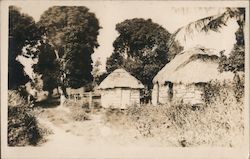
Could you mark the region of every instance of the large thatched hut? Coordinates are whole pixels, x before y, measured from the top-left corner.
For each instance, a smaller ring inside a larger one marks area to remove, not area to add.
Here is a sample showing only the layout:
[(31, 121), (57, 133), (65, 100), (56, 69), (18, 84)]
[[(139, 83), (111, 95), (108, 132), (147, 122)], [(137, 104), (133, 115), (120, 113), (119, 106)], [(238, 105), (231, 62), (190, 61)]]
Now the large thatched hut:
[(163, 67), (154, 78), (153, 81), (154, 86), (152, 93), (152, 101), (153, 105), (170, 103), (170, 102), (179, 100), (185, 103), (196, 104), (203, 104), (202, 96), (205, 90), (204, 90), (206, 83), (212, 80), (217, 80), (222, 81), (226, 80), (233, 79), (234, 73), (228, 72), (220, 73), (218, 69), (219, 63), (219, 56), (215, 55), (213, 50), (208, 49), (200, 47), (194, 47), (175, 56), (176, 57)]
[(117, 69), (114, 71), (105, 78), (101, 83), (98, 88), (99, 89), (101, 90), (101, 103), (102, 107), (107, 108), (109, 107), (114, 108), (119, 108), (124, 109), (132, 105), (139, 105), (140, 103), (140, 90), (144, 88), (143, 84), (138, 80), (123, 69)]

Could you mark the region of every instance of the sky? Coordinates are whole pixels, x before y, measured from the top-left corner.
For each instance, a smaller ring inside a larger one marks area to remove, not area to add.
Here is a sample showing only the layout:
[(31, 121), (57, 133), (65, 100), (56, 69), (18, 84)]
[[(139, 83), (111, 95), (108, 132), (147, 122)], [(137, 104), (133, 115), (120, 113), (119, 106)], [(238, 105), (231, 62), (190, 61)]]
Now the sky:
[[(121, 1), (117, 2), (111, 1), (99, 1), (87, 2), (82, 1), (81, 3), (77, 3), (73, 5), (78, 5), (89, 7), (89, 11), (95, 13), (96, 17), (97, 17), (102, 28), (99, 32), (98, 41), (100, 46), (97, 48), (92, 56), (93, 61), (100, 60), (102, 64), (101, 67), (101, 71), (105, 71), (105, 66), (106, 60), (111, 54), (113, 50), (113, 46), (112, 44), (118, 35), (117, 31), (115, 29), (115, 25), (127, 19), (137, 18), (152, 19), (153, 22), (157, 23), (162, 26), (171, 33), (173, 33), (179, 28), (186, 25), (191, 22), (205, 17), (218, 14), (223, 12), (225, 8), (208, 7), (204, 8), (198, 7), (174, 7), (168, 3), (163, 1), (153, 2), (155, 1), (127, 1), (123, 2)], [(39, 21), (41, 14), (50, 7), (56, 4), (53, 3), (33, 2), (26, 3), (20, 2), (15, 4), (16, 6), (21, 8), (21, 12), (26, 13), (34, 18), (35, 21)], [(71, 3), (63, 3), (63, 5), (72, 5)]]

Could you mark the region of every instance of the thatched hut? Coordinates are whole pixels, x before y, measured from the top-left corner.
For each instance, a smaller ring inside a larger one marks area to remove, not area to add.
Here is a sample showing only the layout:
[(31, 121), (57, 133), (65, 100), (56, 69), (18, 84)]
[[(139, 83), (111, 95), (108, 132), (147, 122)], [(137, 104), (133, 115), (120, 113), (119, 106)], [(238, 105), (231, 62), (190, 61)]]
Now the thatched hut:
[(74, 101), (81, 100), (83, 96), (83, 95), (85, 92), (85, 88), (84, 87), (76, 88), (76, 89), (68, 87), (69, 88), (66, 88), (67, 95), (68, 95), (70, 100), (76, 100)]
[(98, 88), (99, 89), (101, 90), (101, 103), (102, 107), (109, 108), (107, 107), (115, 108), (119, 108), (124, 109), (132, 105), (139, 105), (140, 103), (140, 90), (144, 88), (143, 84), (138, 80), (123, 69), (116, 69), (102, 81)]
[(230, 72), (219, 73), (218, 69), (219, 61), (219, 57), (212, 52), (214, 51), (200, 47), (195, 47), (179, 54), (171, 61), (162, 68), (154, 78), (153, 81), (154, 86), (152, 93), (152, 101), (153, 105), (170, 103), (172, 101), (183, 101), (184, 103), (197, 104), (203, 104), (202, 96), (204, 93), (204, 88), (206, 83), (212, 80), (217, 80), (222, 81), (230, 79), (233, 79), (234, 74)]

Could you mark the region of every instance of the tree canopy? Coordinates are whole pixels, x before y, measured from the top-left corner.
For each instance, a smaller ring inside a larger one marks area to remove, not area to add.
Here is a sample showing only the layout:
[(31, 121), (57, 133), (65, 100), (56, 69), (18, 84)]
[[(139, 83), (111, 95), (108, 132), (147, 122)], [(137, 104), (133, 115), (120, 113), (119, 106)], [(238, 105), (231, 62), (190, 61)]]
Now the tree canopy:
[(46, 39), (53, 49), (60, 66), (61, 77), (58, 83), (66, 87), (78, 88), (86, 85), (91, 82), (93, 77), (91, 73), (92, 69), (92, 62), (91, 55), (94, 51), (99, 45), (97, 41), (97, 37), (100, 29), (99, 22), (94, 13), (89, 12), (89, 9), (83, 6), (54, 6), (45, 11), (42, 15), (38, 23), (45, 31), (44, 35)]
[(143, 82), (143, 84), (149, 87), (152, 87), (152, 79), (157, 73), (168, 61), (168, 51), (167, 42), (170, 37), (170, 33), (168, 31), (158, 24), (154, 22), (150, 19), (135, 18), (133, 19), (126, 20), (116, 25), (116, 30), (118, 31), (119, 35), (113, 43), (114, 51), (111, 56), (107, 59), (106, 68), (109, 73), (118, 68), (123, 67), (138, 79)]
[(56, 58), (55, 51), (52, 46), (51, 46), (47, 43), (41, 42), (41, 44), (37, 49), (38, 60), (37, 64), (33, 65), (34, 72), (42, 75), (41, 78), (43, 82), (43, 90), (45, 90), (49, 92), (49, 95), (51, 95), (53, 91), (53, 89), (57, 87), (60, 80), (60, 67), (59, 62)]
[(222, 52), (221, 55), (219, 66), (219, 70), (222, 72), (223, 71), (230, 71), (235, 73), (239, 71), (244, 71), (245, 69), (245, 46), (244, 35), (245, 17), (245, 8), (235, 8), (237, 9), (233, 10), (234, 15), (237, 19), (238, 27), (239, 25), (238, 29), (235, 34), (236, 42), (232, 50), (229, 55), (229, 57), (226, 57)]
[(8, 88), (11, 89), (15, 89), (19, 86), (28, 82), (29, 78), (25, 73), (23, 69), (23, 65), (18, 61), (16, 60), (17, 56), (22, 55), (22, 51), (23, 47), (28, 46), (34, 46), (41, 37), (41, 32), (39, 28), (37, 26), (32, 17), (29, 16), (20, 12), (20, 9), (14, 6), (10, 6), (9, 9), (9, 39), (8, 60)]
[(245, 8), (226, 8), (225, 12), (221, 13), (222, 14), (206, 17), (190, 23), (187, 25), (178, 29), (175, 33), (172, 34), (170, 39), (169, 42), (169, 47), (170, 53), (173, 53), (173, 57), (174, 56), (182, 51), (177, 51), (176, 46), (180, 46), (182, 45), (178, 44), (178, 40), (182, 39), (185, 41), (195, 36), (195, 33), (200, 32), (208, 33), (209, 32), (220, 32), (221, 28), (222, 30), (225, 25), (226, 27), (229, 20), (234, 18), (237, 22), (239, 27), (235, 34), (236, 42), (228, 58), (223, 54), (223, 50), (221, 50), (221, 55), (219, 67), (218, 69), (221, 71), (232, 71), (230, 72), (244, 71), (245, 54), (244, 37), (245, 14)]

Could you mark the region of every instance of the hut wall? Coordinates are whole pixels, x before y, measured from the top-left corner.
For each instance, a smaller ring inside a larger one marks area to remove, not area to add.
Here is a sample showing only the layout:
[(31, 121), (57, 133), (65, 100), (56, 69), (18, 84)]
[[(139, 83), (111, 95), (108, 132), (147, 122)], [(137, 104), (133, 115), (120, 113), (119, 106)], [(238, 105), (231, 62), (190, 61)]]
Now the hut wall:
[(202, 86), (198, 86), (194, 84), (189, 85), (179, 84), (174, 84), (173, 89), (173, 99), (178, 101), (182, 100), (184, 103), (197, 104), (204, 103), (202, 99), (203, 89), (203, 87)]
[(119, 107), (121, 103), (121, 90), (120, 88), (116, 88), (114, 89), (110, 89), (102, 90), (101, 93), (101, 103), (102, 107), (106, 108), (111, 107)]
[(152, 103), (155, 107), (158, 104), (163, 104), (170, 103), (171, 101), (169, 93), (169, 85), (162, 85), (154, 84), (153, 90), (152, 93)]
[(159, 88), (159, 99), (158, 103), (163, 104), (169, 103), (170, 102), (169, 95), (168, 96), (169, 89), (168, 85), (160, 85)]
[(120, 88), (114, 88), (116, 89), (112, 89), (102, 90), (101, 93), (101, 101), (102, 107), (107, 108), (116, 108), (125, 109), (129, 106), (133, 106), (134, 104), (139, 105), (140, 105), (140, 92), (138, 89)]
[(157, 106), (158, 102), (158, 94), (159, 94), (158, 90), (159, 92), (158, 87), (158, 83), (157, 83), (155, 84), (154, 84), (152, 92), (152, 104), (155, 106)]
[(121, 101), (120, 106), (116, 106), (119, 108), (124, 109), (129, 105), (130, 105), (131, 94), (131, 90), (129, 89), (122, 88), (121, 91)]
[(131, 94), (130, 105), (133, 105), (131, 106), (135, 105), (139, 106), (140, 104), (140, 90), (136, 89), (132, 89), (134, 90), (131, 90)]

